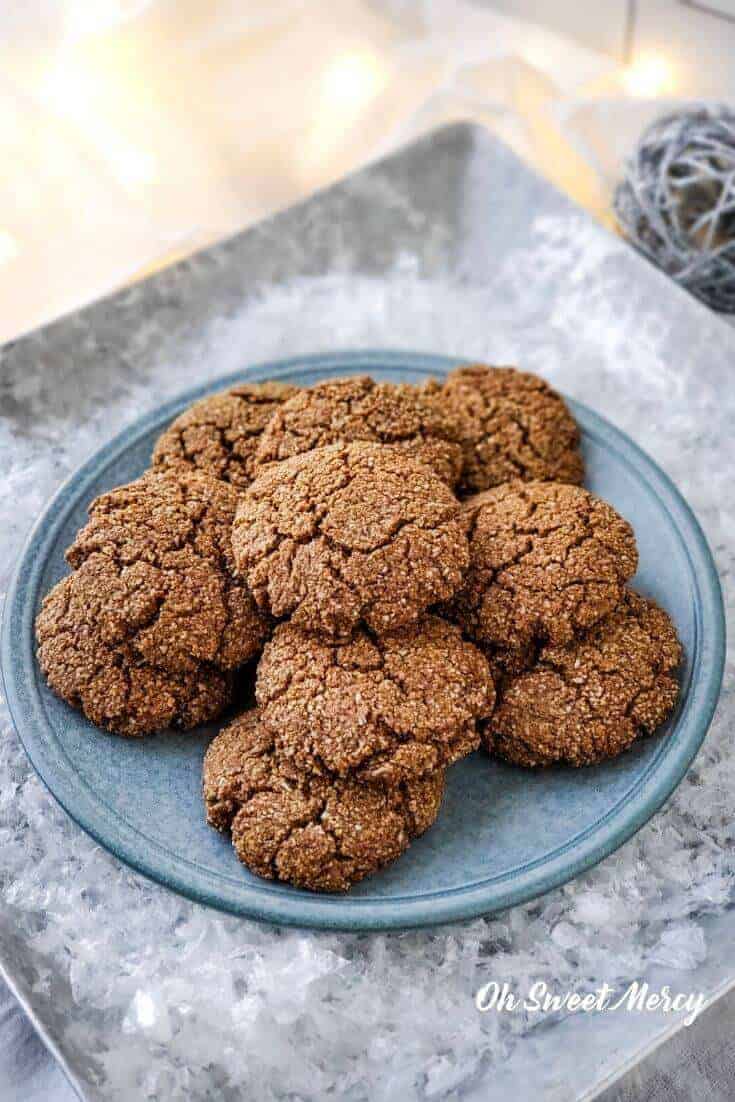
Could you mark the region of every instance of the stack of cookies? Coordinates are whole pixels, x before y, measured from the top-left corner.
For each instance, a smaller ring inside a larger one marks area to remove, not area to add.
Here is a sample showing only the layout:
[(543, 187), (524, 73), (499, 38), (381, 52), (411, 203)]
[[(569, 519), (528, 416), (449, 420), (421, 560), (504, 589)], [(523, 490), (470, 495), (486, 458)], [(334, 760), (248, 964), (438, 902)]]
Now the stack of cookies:
[(516, 765), (590, 764), (618, 753), (665, 720), (676, 702), (680, 647), (667, 614), (627, 586), (638, 565), (634, 532), (612, 507), (584, 490), (578, 428), (562, 399), (541, 378), (511, 369), (473, 365), (421, 388), (358, 377), (330, 380), (304, 390), (272, 383), (239, 387), (196, 403), (173, 423), (155, 445), (152, 467), (141, 479), (99, 497), (66, 556), (73, 571), (48, 594), (37, 619), (38, 659), (51, 687), (99, 726), (123, 735), (144, 735), (169, 726), (191, 728), (216, 719), (229, 706), (238, 671), (257, 657), (254, 708), (233, 718), (211, 743), (204, 762), (204, 798), (208, 822), (231, 837), (238, 856), (254, 873), (315, 890), (341, 891), (398, 857), (438, 817), (447, 767), (480, 746)]

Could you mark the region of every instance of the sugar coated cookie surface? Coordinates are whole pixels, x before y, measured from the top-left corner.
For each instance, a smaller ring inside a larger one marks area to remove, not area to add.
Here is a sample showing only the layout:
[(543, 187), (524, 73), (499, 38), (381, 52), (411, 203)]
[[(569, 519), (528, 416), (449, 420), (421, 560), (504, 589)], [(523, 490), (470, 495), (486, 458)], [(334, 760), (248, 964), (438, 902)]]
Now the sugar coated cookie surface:
[(463, 639), (457, 628), (431, 615), (417, 624), (378, 639), (361, 630), (345, 643), (329, 643), (288, 624), (279, 625), (265, 649), (257, 670), (256, 692), (263, 724), (270, 730), (284, 771), (295, 778), (308, 773), (341, 776), (354, 775), (370, 781), (391, 783), (448, 766), (478, 746), (477, 720), (490, 714), (494, 703), (494, 688), (482, 652)]
[(133, 569), (138, 580), (140, 600), (147, 612), (135, 622), (134, 647), (144, 660), (173, 672), (185, 672), (192, 662), (205, 661), (227, 671), (246, 662), (258, 652), (267, 632), (267, 623), (243, 581), (235, 578), (230, 534), (238, 498), (234, 487), (203, 474), (183, 468), (162, 472), (150, 471), (137, 481), (115, 489), (94, 500), (89, 509), (89, 519), (67, 551), (67, 561), (76, 569), (93, 554), (105, 554), (127, 580)]
[(353, 779), (342, 780), (311, 776), (296, 782), (285, 776), (280, 768), (272, 734), (262, 725), (257, 709), (240, 716), (213, 740), (206, 754), (203, 775), (203, 792), (208, 821), (222, 832), (230, 831), (237, 856), (253, 873), (315, 891), (340, 892), (399, 857), (408, 847), (411, 840), (429, 828), (439, 812), (445, 780), (442, 771), (392, 787), (364, 785)]
[(484, 729), (483, 739), (491, 752), (511, 762), (530, 767), (563, 761), (579, 767), (619, 755), (642, 733), (651, 733), (666, 720), (673, 710), (680, 690), (674, 674), (683, 654), (674, 627), (666, 613), (650, 600), (628, 591), (616, 610), (581, 639), (566, 646), (546, 646), (533, 667), (506, 686), (498, 707)]
[(198, 401), (176, 418), (159, 438), (153, 451), (153, 465), (162, 468), (181, 466), (198, 469), (241, 488), (248, 486), (254, 475), (256, 451), (264, 428), (279, 405), (297, 393), (298, 388), (275, 382), (266, 382), (240, 385)]
[(467, 500), (462, 508), (470, 540), (470, 565), (463, 584), (446, 610), (471, 638), (518, 658), (523, 654), (532, 655), (532, 648), (540, 642), (565, 643), (610, 613), (622, 598), (626, 582), (637, 569), (637, 549), (632, 527), (609, 505), (580, 487), (558, 483), (515, 483), (503, 485)]
[(512, 480), (549, 480), (579, 484), (583, 478), (583, 464), (579, 449), (579, 430), (565, 402), (548, 383), (539, 376), (509, 367), (493, 367), (477, 364), (458, 368), (451, 372), (443, 384), (432, 383), (423, 391), (459, 422), (462, 435), (464, 463), (461, 488), (464, 493), (475, 493)]
[(367, 375), (325, 381), (303, 390), (278, 407), (263, 434), (258, 445), (258, 461), (263, 464), (282, 460), (330, 444), (362, 441), (389, 445), (425, 464), (450, 486), (457, 484), (462, 468), (462, 452), (459, 426), (455, 418), (438, 404), (427, 401), (417, 389), (405, 384), (377, 383)]
[(337, 637), (347, 636), (361, 621), (380, 634), (415, 621), (430, 604), (449, 598), (459, 586), (469, 561), (467, 537), (459, 520), (460, 506), (446, 485), (421, 464), (380, 445), (359, 443), (324, 447), (271, 466), (260, 475), (240, 500), (233, 530), (233, 546), (237, 566), (260, 607), (277, 618), (289, 618), (299, 627)]
[(189, 658), (184, 668), (175, 672), (147, 660), (137, 641), (154, 620), (159, 599), (155, 570), (143, 561), (124, 566), (105, 554), (93, 553), (71, 574), (58, 583), (45, 598), (36, 621), (39, 664), (51, 688), (69, 704), (82, 710), (90, 722), (121, 735), (139, 736), (172, 726), (190, 728), (214, 719), (226, 707), (230, 694), (228, 678), (212, 666)]

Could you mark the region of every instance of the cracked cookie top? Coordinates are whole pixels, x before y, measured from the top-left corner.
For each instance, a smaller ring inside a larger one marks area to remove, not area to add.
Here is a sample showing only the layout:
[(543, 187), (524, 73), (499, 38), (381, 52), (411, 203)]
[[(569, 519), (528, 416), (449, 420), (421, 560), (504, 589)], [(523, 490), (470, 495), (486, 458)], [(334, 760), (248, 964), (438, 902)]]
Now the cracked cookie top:
[(468, 542), (459, 518), (459, 505), (447, 486), (424, 466), (381, 445), (358, 443), (324, 447), (268, 467), (240, 499), (233, 530), (233, 547), (238, 570), (245, 577), (259, 606), (277, 618), (290, 617), (297, 626), (335, 637), (345, 637), (362, 621), (379, 634), (415, 621), (430, 604), (448, 598), (458, 587), (468, 563)]
[(238, 496), (233, 487), (201, 473), (182, 468), (164, 472), (148, 471), (141, 479), (100, 496), (90, 506), (88, 523), (80, 530), (65, 556), (72, 567), (79, 568), (91, 555), (102, 554), (111, 559), (127, 593), (134, 585), (136, 601), (125, 624), (129, 641), (144, 661), (179, 674), (203, 661), (229, 671), (256, 655), (267, 633), (268, 623), (258, 610), (246, 585), (235, 578), (230, 534)]
[(36, 621), (39, 665), (53, 691), (72, 706), (81, 709), (92, 723), (121, 735), (139, 736), (172, 726), (190, 728), (214, 719), (230, 701), (228, 678), (211, 665), (188, 659), (185, 668), (177, 673), (146, 660), (138, 639), (154, 619), (160, 596), (154, 568), (140, 561), (124, 566), (106, 554), (92, 553), (77, 570), (60, 581), (45, 598)]
[(470, 539), (470, 564), (463, 585), (445, 611), (474, 640), (517, 656), (544, 642), (564, 644), (611, 612), (623, 596), (625, 583), (637, 569), (637, 550), (633, 529), (611, 506), (580, 487), (557, 483), (515, 483), (498, 487), (467, 500), (462, 508)]
[(450, 373), (443, 384), (434, 382), (426, 385), (424, 392), (458, 421), (461, 429), (464, 461), (461, 489), (463, 493), (476, 493), (515, 479), (582, 483), (584, 469), (579, 450), (579, 430), (563, 399), (541, 377), (509, 367), (493, 367), (475, 364), (458, 368)]
[(480, 745), (475, 722), (491, 713), (495, 695), (486, 660), (477, 648), (462, 639), (459, 629), (431, 615), (419, 623), (379, 639), (359, 630), (348, 642), (329, 643), (288, 624), (279, 625), (265, 649), (257, 670), (256, 693), (263, 725), (271, 732), (282, 772), (295, 778), (310, 774), (355, 777), (363, 781), (391, 783), (446, 767)]
[(504, 691), (499, 706), (483, 730), (483, 740), (490, 751), (513, 763), (529, 767), (564, 761), (578, 767), (620, 755), (641, 733), (651, 733), (672, 714), (680, 688), (673, 674), (682, 659), (682, 650), (669, 616), (653, 602), (628, 590), (619, 606), (585, 636), (565, 647), (545, 646), (532, 670), (511, 681)]
[(156, 442), (152, 458), (153, 466), (162, 468), (180, 466), (199, 469), (240, 489), (249, 485), (255, 473), (255, 455), (261, 435), (272, 414), (281, 404), (299, 391), (297, 387), (275, 382), (242, 384), (198, 401), (176, 418)]
[(260, 439), (257, 455), (259, 464), (278, 462), (326, 445), (361, 441), (389, 445), (425, 464), (443, 481), (453, 487), (458, 481), (462, 467), (462, 452), (459, 426), (455, 418), (438, 404), (427, 401), (416, 388), (405, 384), (377, 383), (367, 375), (326, 381), (301, 391), (278, 407)]
[(407, 849), (411, 840), (429, 828), (438, 816), (445, 779), (442, 771), (392, 787), (361, 785), (358, 781), (308, 777), (296, 783), (282, 772), (271, 732), (261, 724), (257, 709), (239, 716), (210, 744), (204, 761), (203, 790), (208, 822), (223, 832), (230, 831), (237, 856), (255, 874), (270, 879), (277, 879), (314, 891), (340, 892), (399, 857)]

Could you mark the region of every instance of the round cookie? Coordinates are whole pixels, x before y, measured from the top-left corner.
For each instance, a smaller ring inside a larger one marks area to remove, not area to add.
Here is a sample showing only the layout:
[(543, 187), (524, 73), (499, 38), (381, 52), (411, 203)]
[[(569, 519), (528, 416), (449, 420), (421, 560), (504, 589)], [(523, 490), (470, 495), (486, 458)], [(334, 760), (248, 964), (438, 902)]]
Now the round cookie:
[(261, 723), (257, 709), (240, 716), (210, 744), (204, 761), (203, 788), (208, 821), (221, 832), (231, 831), (233, 845), (241, 861), (257, 875), (315, 891), (340, 892), (399, 857), (408, 848), (410, 841), (433, 825), (439, 811), (444, 787), (443, 771), (393, 787), (363, 785), (352, 779), (342, 780), (312, 776), (294, 784), (280, 769), (272, 735)]
[(541, 377), (509, 367), (492, 367), (476, 364), (458, 368), (450, 373), (443, 384), (431, 383), (424, 388), (426, 393), (460, 423), (464, 458), (461, 488), (463, 493), (476, 493), (515, 479), (581, 483), (584, 475), (583, 461), (579, 452), (579, 430), (563, 399)]
[(181, 468), (161, 472), (149, 471), (141, 479), (108, 492), (91, 503), (88, 523), (80, 530), (65, 556), (72, 567), (77, 568), (93, 554), (105, 554), (127, 578), (134, 567), (140, 606), (146, 612), (131, 621), (129, 641), (142, 660), (175, 673), (184, 673), (204, 661), (224, 670), (232, 670), (257, 654), (268, 632), (268, 621), (258, 610), (246, 585), (235, 577), (230, 534), (239, 495), (233, 487), (199, 472)]
[(247, 487), (254, 477), (255, 455), (261, 434), (276, 409), (299, 391), (295, 386), (274, 382), (240, 385), (198, 401), (176, 418), (156, 442), (152, 458), (153, 466), (159, 468), (182, 466), (201, 470), (240, 489)]
[(613, 757), (627, 749), (640, 734), (653, 732), (673, 711), (680, 688), (673, 674), (683, 655), (672, 621), (654, 602), (629, 591), (614, 612), (582, 638), (565, 647), (549, 646), (543, 648), (534, 667), (513, 680), (503, 692), (501, 702), (483, 731), (483, 740), (490, 752), (518, 765), (534, 766), (565, 762), (578, 767)]
[(155, 613), (156, 600), (148, 586), (150, 566), (140, 562), (124, 567), (106, 554), (93, 553), (78, 569), (58, 583), (45, 598), (36, 621), (39, 665), (53, 691), (72, 706), (81, 709), (92, 723), (121, 735), (139, 736), (172, 726), (187, 728), (208, 722), (220, 714), (230, 699), (229, 678), (208, 664), (190, 661), (186, 672), (175, 673), (145, 661), (135, 644), (136, 634), (148, 624)]
[(447, 615), (461, 626), (469, 637), (493, 650), (495, 659), (511, 670), (533, 659), (535, 647), (540, 643), (564, 644), (610, 613), (622, 598), (626, 582), (637, 569), (637, 550), (633, 529), (611, 506), (580, 487), (558, 483), (515, 483), (498, 487), (467, 500), (463, 507), (470, 543), (470, 564), (463, 585), (447, 608)]
[(425, 464), (450, 487), (455, 486), (460, 476), (463, 463), (459, 424), (440, 404), (427, 401), (418, 390), (405, 384), (377, 383), (368, 376), (354, 376), (320, 383), (295, 395), (276, 409), (260, 440), (257, 455), (259, 464), (278, 462), (326, 445), (362, 441), (388, 445)]
[(429, 605), (448, 598), (458, 587), (469, 560), (467, 539), (459, 519), (459, 505), (447, 486), (421, 464), (380, 445), (357, 443), (321, 448), (271, 466), (260, 475), (240, 500), (233, 530), (233, 547), (238, 570), (245, 577), (259, 606), (277, 618), (290, 617), (297, 626), (335, 637), (345, 637), (362, 621), (379, 634), (415, 621)]
[(486, 660), (477, 648), (463, 639), (458, 628), (431, 615), (419, 623), (379, 639), (359, 630), (349, 642), (331, 643), (301, 631), (292, 624), (280, 624), (265, 649), (257, 670), (256, 693), (263, 725), (271, 732), (282, 771), (295, 779), (311, 773), (391, 784), (444, 768), (478, 747), (477, 720), (491, 714), (495, 695)]

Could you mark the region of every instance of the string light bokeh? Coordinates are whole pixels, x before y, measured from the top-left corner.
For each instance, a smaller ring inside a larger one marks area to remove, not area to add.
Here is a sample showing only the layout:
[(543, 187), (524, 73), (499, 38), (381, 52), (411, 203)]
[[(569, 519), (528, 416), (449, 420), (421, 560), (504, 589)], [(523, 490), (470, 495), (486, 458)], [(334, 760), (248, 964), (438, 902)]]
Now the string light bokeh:
[[(612, 165), (648, 119), (648, 100), (677, 94), (676, 70), (664, 56), (652, 53), (624, 66), (561, 35), (464, 0), (433, 0), (428, 4), (349, 0), (326, 6), (318, 0), (273, 0), (267, 5), (237, 0), (43, 0), (33, 5), (11, 0), (0, 18), (0, 131), (5, 169), (0, 185), (0, 340), (5, 340), (262, 218), (440, 123), (471, 117), (494, 130), (523, 157), (601, 218), (608, 219)], [(619, 138), (600, 149), (600, 115), (635, 99), (641, 108)]]

